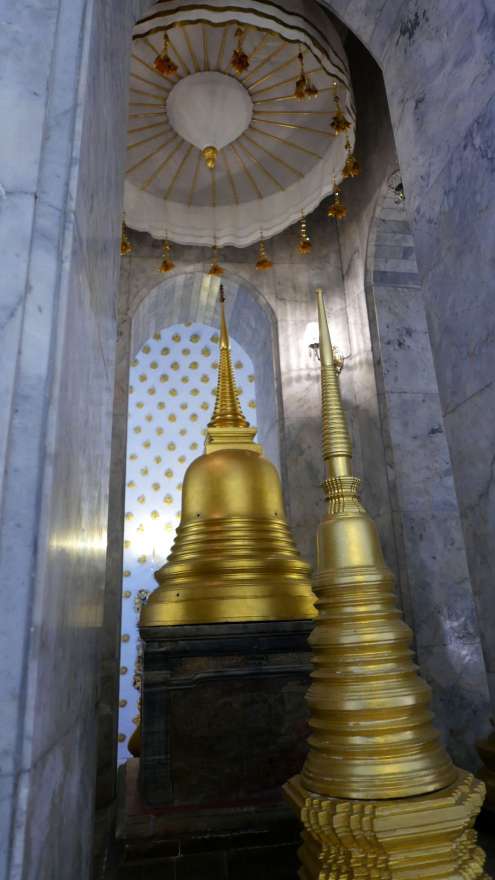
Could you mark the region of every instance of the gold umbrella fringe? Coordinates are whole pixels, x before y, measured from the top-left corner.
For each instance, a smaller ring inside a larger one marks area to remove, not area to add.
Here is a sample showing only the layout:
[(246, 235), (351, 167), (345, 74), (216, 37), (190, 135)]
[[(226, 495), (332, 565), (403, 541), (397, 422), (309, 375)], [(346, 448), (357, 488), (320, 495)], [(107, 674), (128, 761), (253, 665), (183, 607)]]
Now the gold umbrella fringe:
[(319, 91), (307, 73), (304, 68), (304, 61), (301, 49), (298, 54), (298, 58), (300, 66), (300, 74), (296, 81), (294, 96), (299, 100), (316, 99), (319, 95)]
[(340, 102), (340, 98), (336, 90), (336, 85), (334, 85), (334, 92), (335, 112), (330, 124), (333, 134), (336, 135), (347, 132), (351, 127), (351, 122), (348, 120), (343, 111)]
[(220, 277), (224, 275), (224, 268), (220, 264), (220, 259), (219, 250), (216, 244), (212, 247), (212, 262), (208, 271), (208, 275), (216, 277)]
[(340, 189), (337, 186), (335, 179), (334, 178), (333, 200), (330, 205), (327, 212), (328, 217), (333, 218), (337, 220), (341, 220), (345, 218), (347, 214), (347, 208), (343, 202)]
[(234, 34), (237, 40), (237, 46), (234, 50), (231, 59), (231, 65), (238, 74), (241, 74), (249, 68), (249, 56), (244, 52), (243, 45), (246, 33), (244, 28), (238, 26)]
[(126, 229), (125, 223), (123, 221), (121, 231), (120, 254), (122, 256), (127, 256), (131, 254), (133, 250), (132, 245), (128, 237)]
[(262, 271), (272, 268), (273, 263), (268, 257), (266, 251), (265, 242), (262, 236), (259, 243), (258, 257), (255, 268)]
[(304, 215), (302, 215), (299, 225), (299, 239), (297, 248), (298, 252), (302, 255), (306, 255), (312, 251), (312, 245), (307, 229), (307, 224)]
[(358, 177), (361, 173), (361, 167), (352, 150), (349, 138), (346, 136), (345, 148), (347, 152), (347, 157), (342, 170), (342, 176), (346, 179)]
[(172, 60), (168, 54), (169, 40), (167, 33), (164, 33), (163, 50), (156, 57), (153, 63), (154, 69), (164, 76), (171, 76), (177, 73), (178, 67)]
[(169, 272), (175, 267), (175, 263), (172, 258), (171, 251), (171, 247), (170, 243), (166, 237), (163, 242), (162, 249), (162, 260), (161, 264), (159, 268), (160, 273), (164, 274)]

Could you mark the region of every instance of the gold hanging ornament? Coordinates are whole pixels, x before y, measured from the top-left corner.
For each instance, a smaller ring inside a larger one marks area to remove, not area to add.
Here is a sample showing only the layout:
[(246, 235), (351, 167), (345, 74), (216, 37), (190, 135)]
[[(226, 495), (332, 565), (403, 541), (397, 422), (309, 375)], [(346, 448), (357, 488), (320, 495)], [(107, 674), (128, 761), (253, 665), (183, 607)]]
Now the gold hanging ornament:
[(336, 84), (334, 84), (334, 98), (336, 110), (331, 122), (330, 126), (332, 130), (333, 134), (337, 135), (341, 133), (345, 132), (351, 128), (351, 123), (347, 118), (342, 110), (340, 102), (340, 98), (336, 90)]
[(304, 68), (303, 52), (300, 50), (298, 54), (298, 59), (300, 66), (300, 74), (296, 81), (294, 96), (299, 100), (314, 99), (319, 96), (319, 92), (307, 73)]
[(297, 248), (298, 252), (302, 255), (305, 255), (311, 252), (312, 248), (312, 244), (307, 231), (307, 226), (306, 221), (304, 215), (302, 215), (299, 226), (299, 240)]
[(173, 62), (168, 53), (169, 41), (167, 33), (164, 33), (163, 50), (156, 57), (153, 64), (154, 69), (165, 76), (170, 76), (176, 74), (178, 70), (178, 66)]
[(166, 237), (163, 242), (162, 249), (162, 261), (159, 269), (160, 273), (164, 274), (172, 270), (175, 266), (175, 262), (171, 258), (171, 247), (169, 242)]
[(360, 175), (361, 171), (360, 165), (353, 152), (351, 146), (348, 136), (346, 136), (345, 148), (347, 152), (347, 157), (342, 170), (342, 175), (345, 179), (358, 177)]
[(273, 265), (272, 261), (268, 257), (266, 252), (265, 243), (263, 237), (260, 240), (259, 244), (258, 259), (256, 263), (256, 270), (266, 270), (271, 269)]
[(341, 193), (334, 178), (333, 200), (328, 209), (327, 213), (328, 217), (340, 220), (344, 218), (347, 213), (347, 209), (341, 198)]
[(209, 271), (207, 275), (219, 277), (224, 275), (224, 270), (219, 261), (219, 253), (218, 248), (215, 243), (212, 249), (212, 262)]
[(249, 58), (243, 49), (243, 45), (245, 37), (245, 29), (241, 27), (237, 27), (235, 34), (237, 41), (237, 46), (234, 50), (231, 59), (231, 65), (238, 74), (241, 74), (249, 68)]
[(133, 250), (132, 244), (129, 240), (124, 221), (122, 224), (121, 236), (120, 251), (121, 256), (126, 256), (131, 254)]

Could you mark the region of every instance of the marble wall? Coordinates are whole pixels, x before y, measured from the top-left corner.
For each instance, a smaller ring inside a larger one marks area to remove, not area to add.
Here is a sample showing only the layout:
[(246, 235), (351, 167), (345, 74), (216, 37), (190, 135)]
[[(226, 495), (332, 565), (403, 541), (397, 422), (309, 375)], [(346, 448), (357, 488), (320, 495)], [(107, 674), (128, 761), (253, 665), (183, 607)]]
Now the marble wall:
[[(0, 307), (2, 417), (0, 441), (2, 488), (0, 551), (3, 605), (0, 627), (2, 738), (0, 773), (0, 877), (55, 880), (88, 877), (93, 789), (96, 637), (102, 621), (107, 478), (109, 455), (116, 282), (127, 103), (127, 64), (131, 23), (148, 7), (144, 0), (0, 0), (0, 104), (5, 125), (0, 144), (0, 242), (2, 254), (2, 303)], [(495, 424), (493, 419), (495, 175), (493, 168), (495, 69), (492, 56), (495, 13), (484, 0), (444, 0), (435, 4), (410, 0), (323, 0), (363, 42), (382, 67), (407, 198), (444, 421), (491, 681), (495, 674), (494, 650), (488, 643), (495, 607), (490, 595), (495, 560), (493, 455)], [(329, 314), (336, 329), (343, 295), (336, 248), (323, 266), (313, 261), (314, 276), (279, 253), (270, 284), (277, 297), (280, 340), (291, 322), (295, 336), (280, 350), (293, 417), (285, 423), (297, 463), (304, 452), (315, 462), (319, 437), (313, 367), (305, 361), (301, 332), (314, 317), (311, 291), (318, 277), (336, 292)], [(301, 529), (307, 512), (313, 524), (320, 514), (307, 504), (296, 465), (291, 478), (294, 523)], [(345, 399), (352, 400), (351, 368), (343, 376)], [(356, 296), (355, 318), (346, 326), (365, 326)], [(316, 495), (321, 472), (315, 465), (310, 483)], [(314, 232), (329, 239), (326, 220)], [(343, 261), (357, 266), (352, 246)], [(356, 370), (361, 357), (350, 336)], [(365, 236), (365, 214), (358, 238)]]
[(324, 0), (324, 4), (345, 22), (363, 42), (382, 68), (399, 160), (407, 194), (409, 219), (414, 237), (444, 421), (462, 519), (469, 570), (475, 592), (493, 704), (495, 689), (495, 670), (493, 581), (495, 572), (495, 488), (494, 473), (495, 421), (492, 416), (495, 399), (495, 311), (492, 306), (495, 289), (495, 175), (494, 166), (495, 95), (495, 66), (493, 62), (495, 10), (483, 0), (450, 0), (432, 5), (421, 0)]
[(488, 690), (476, 612), (438, 387), (408, 214), (408, 201), (397, 203), (388, 183), (397, 161), (380, 72), (352, 38), (348, 45), (360, 124), (357, 151), (364, 170), (359, 186), (344, 187), (349, 215), (339, 228), (346, 294), (356, 355), (356, 383), (362, 416), (378, 407), (381, 423), (381, 438), (369, 431), (364, 467), (371, 472), (376, 455), (384, 450), (402, 604), (406, 618), (415, 632), (415, 648), (422, 672), (433, 688), (435, 714), (451, 753), (459, 765), (473, 769), (479, 764), (473, 742), (486, 728), (489, 712)]
[[(41, 0), (25, 3), (0, 3), (0, 104), (5, 124), (0, 146), (0, 246), (2, 254), (0, 466), (2, 477), (0, 560), (2, 607), (0, 630), (2, 743), (0, 765), (0, 876), (12, 880), (87, 878), (90, 870), (95, 762), (95, 714), (98, 635), (102, 622), (115, 325), (115, 292), (119, 265), (118, 244), (127, 105), (126, 87), (129, 22), (120, 18), (124, 6), (129, 15), (132, 4), (70, 0)], [(108, 126), (107, 107), (113, 106), (113, 126)]]

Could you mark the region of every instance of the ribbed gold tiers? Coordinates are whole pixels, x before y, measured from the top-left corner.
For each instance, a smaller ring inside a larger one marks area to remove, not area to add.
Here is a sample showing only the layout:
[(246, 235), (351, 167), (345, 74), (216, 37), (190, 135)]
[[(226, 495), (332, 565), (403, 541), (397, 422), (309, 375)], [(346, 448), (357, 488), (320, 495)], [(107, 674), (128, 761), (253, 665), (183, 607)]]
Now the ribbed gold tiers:
[(323, 453), (327, 469), (325, 484), (328, 511), (319, 528), (317, 538), (317, 571), (314, 581), (318, 613), (311, 639), (314, 672), (307, 698), (311, 709), (309, 752), (301, 774), (286, 785), (286, 793), (303, 820), (306, 832), (301, 853), (301, 878), (375, 878), (379, 880), (429, 878), (483, 878), (483, 853), (475, 847), (475, 835), (470, 829), (483, 800), (483, 784), (453, 766), (432, 724), (430, 688), (420, 678), (410, 650), (412, 635), (397, 606), (392, 575), (384, 563), (377, 530), (358, 498), (359, 481), (351, 473), (352, 448), (341, 399), (321, 290), (317, 291), (322, 382)]
[(309, 567), (299, 556), (286, 521), (279, 476), (274, 466), (263, 457), (261, 447), (254, 443), (255, 429), (250, 427), (241, 410), (231, 362), (230, 347), (221, 292), (221, 321), (219, 375), (215, 410), (207, 431), (206, 453), (191, 464), (184, 478), (181, 519), (171, 553), (166, 563), (155, 575), (159, 585), (142, 609), (140, 627), (200, 623), (306, 619), (315, 617), (314, 598), (309, 581)]

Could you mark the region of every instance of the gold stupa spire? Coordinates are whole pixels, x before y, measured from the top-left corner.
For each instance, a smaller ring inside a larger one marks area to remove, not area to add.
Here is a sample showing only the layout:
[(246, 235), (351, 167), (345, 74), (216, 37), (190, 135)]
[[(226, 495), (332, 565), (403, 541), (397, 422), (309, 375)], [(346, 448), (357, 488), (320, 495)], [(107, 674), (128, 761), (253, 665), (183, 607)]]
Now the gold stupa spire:
[(244, 416), (239, 402), (231, 360), (230, 344), (224, 310), (224, 295), (220, 290), (220, 336), (217, 398), (213, 415), (207, 429), (205, 454), (194, 460), (185, 473), (182, 492), (181, 519), (172, 550), (166, 563), (155, 575), (159, 585), (142, 609), (140, 627), (166, 626), (184, 624), (310, 619), (314, 616), (314, 596), (311, 590), (308, 565), (300, 557), (287, 524), (280, 481), (276, 468), (263, 456), (261, 447), (253, 441), (257, 429), (251, 427)]
[(220, 325), (219, 364), (215, 406), (213, 415), (207, 427), (207, 433), (205, 449), (207, 453), (215, 451), (221, 448), (244, 448), (248, 446), (251, 450), (261, 452), (261, 447), (253, 442), (257, 430), (250, 426), (242, 411), (232, 365), (230, 341), (225, 316), (225, 299), (223, 285), (220, 285)]
[(320, 337), (319, 349), (320, 353), (321, 375), (322, 409), (323, 459), (327, 463), (328, 478), (351, 474), (352, 445), (340, 393), (339, 381), (334, 364), (334, 355), (324, 308), (322, 292), (319, 288), (317, 294), (317, 301)]
[(312, 683), (307, 697), (310, 708), (309, 752), (300, 776), (289, 781), (286, 793), (304, 823), (301, 879), (340, 878), (347, 880), (382, 880), (483, 878), (483, 852), (476, 847), (472, 825), (482, 803), (483, 789), (478, 780), (453, 766), (432, 723), (429, 686), (420, 678), (411, 653), (412, 633), (403, 620), (396, 601), (393, 576), (385, 564), (376, 527), (358, 499), (359, 480), (352, 474), (352, 449), (334, 362), (322, 291), (318, 289), (323, 429), (323, 452), (327, 473), (324, 484), (329, 508), (317, 532), (317, 564), (313, 587), (318, 599), (318, 614), (310, 640), (313, 651)]

